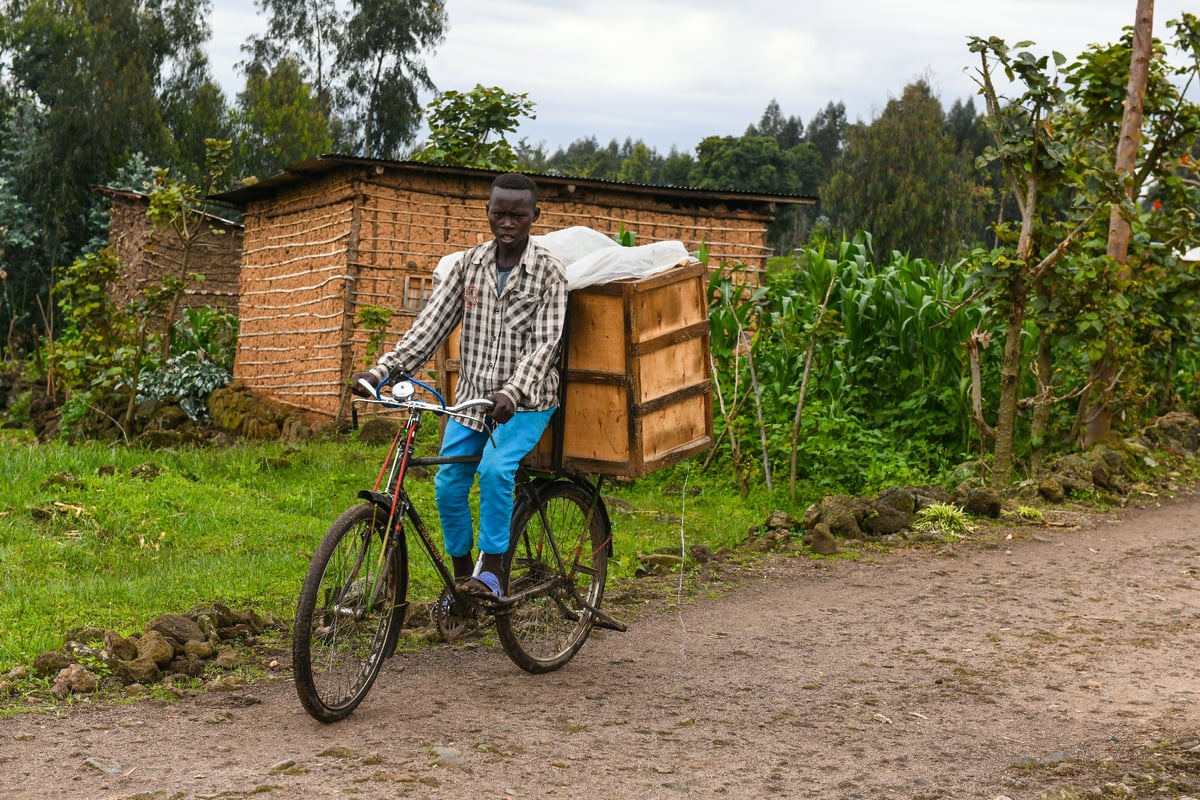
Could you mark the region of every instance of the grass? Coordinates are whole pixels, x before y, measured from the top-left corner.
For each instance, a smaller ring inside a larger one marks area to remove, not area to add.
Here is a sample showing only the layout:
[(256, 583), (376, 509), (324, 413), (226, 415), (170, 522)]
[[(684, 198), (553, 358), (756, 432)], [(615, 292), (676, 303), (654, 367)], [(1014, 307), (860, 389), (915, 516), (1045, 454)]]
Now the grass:
[[(243, 443), (227, 448), (155, 450), (97, 444), (37, 443), (21, 432), (3, 431), (0, 440), (0, 560), (0, 620), (0, 674), (62, 644), (63, 633), (80, 626), (107, 627), (128, 636), (158, 614), (183, 612), (197, 605), (218, 602), (289, 620), (311, 552), (332, 520), (373, 482), (385, 448), (350, 439), (321, 441), (292, 446), (275, 443)], [(697, 467), (685, 464), (633, 483), (604, 485), (614, 529), (615, 555), (609, 571), (615, 579), (632, 575), (638, 566), (637, 553), (673, 552), (703, 544), (716, 551), (734, 545), (775, 506), (771, 497), (741, 498), (717, 481), (702, 483), (692, 476)], [(424, 558), (414, 556), (412, 598), (433, 599), (434, 576)], [(410, 493), (436, 530), (431, 480), (410, 480)]]

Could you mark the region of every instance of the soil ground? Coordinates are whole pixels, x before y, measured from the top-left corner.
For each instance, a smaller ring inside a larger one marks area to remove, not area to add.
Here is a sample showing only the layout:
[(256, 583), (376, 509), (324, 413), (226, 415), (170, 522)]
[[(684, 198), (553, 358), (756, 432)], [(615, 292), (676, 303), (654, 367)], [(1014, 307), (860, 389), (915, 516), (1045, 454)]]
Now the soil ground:
[(1097, 515), (1059, 514), (1058, 525), (991, 528), (983, 540), (835, 560), (774, 556), (740, 567), (728, 564), (696, 598), (639, 605), (608, 604), (631, 622), (628, 633), (596, 632), (568, 667), (543, 677), (524, 674), (491, 644), (438, 645), (392, 658), (365, 703), (346, 721), (322, 726), (300, 708), (284, 661), (267, 679), (169, 702), (89, 703), (0, 720), (0, 797), (33, 800), (73, 798), (416, 797), (525, 798), (945, 798), (1200, 797), (1200, 498), (1192, 496)]

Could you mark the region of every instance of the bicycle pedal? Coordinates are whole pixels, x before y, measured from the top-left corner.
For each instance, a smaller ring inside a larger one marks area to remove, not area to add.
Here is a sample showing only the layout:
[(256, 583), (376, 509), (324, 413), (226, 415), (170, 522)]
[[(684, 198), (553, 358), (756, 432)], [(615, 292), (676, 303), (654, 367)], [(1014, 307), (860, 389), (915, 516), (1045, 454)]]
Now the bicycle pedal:
[(492, 613), (510, 610), (515, 602), (510, 598), (498, 598), (473, 594), (466, 592), (462, 592), (458, 595), (462, 600), (471, 605), (484, 611)]
[(598, 609), (593, 610), (594, 617), (593, 626), (597, 628), (621, 632), (625, 632), (629, 629), (626, 624)]

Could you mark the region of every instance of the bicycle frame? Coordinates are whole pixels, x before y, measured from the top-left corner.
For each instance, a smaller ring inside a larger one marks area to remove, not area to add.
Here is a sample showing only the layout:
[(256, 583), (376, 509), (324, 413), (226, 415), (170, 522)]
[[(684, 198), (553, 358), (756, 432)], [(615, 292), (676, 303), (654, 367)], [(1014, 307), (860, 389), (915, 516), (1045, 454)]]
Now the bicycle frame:
[(404, 487), (404, 482), (410, 466), (429, 466), (450, 463), (478, 462), (479, 457), (414, 457), (415, 439), (425, 411), (417, 409), (409, 410), (407, 421), (397, 431), (372, 489), (359, 491), (358, 497), (374, 504), (387, 514), (386, 526), (388, 539), (384, 542), (383, 553), (388, 554), (396, 547), (402, 547), (401, 556), (407, 563), (408, 551), (403, 521), (407, 519), (444, 585), (453, 592), (454, 580), (443, 556), (441, 547), (437, 545)]

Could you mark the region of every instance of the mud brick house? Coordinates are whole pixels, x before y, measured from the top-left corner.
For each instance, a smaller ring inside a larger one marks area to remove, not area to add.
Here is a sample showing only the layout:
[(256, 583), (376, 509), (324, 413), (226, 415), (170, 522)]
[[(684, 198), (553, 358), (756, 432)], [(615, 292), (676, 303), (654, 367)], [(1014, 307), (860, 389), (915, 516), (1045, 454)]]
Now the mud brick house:
[[(346, 382), (363, 366), (369, 332), (355, 323), (360, 307), (378, 306), (394, 310), (386, 346), (391, 347), (425, 303), (432, 289), (432, 272), (441, 257), (491, 239), (484, 210), (495, 172), (342, 156), (323, 156), (293, 166), (277, 176), (214, 198), (244, 209), (244, 240), (240, 278), (239, 314), (242, 321), (234, 376), (255, 392), (296, 407), (330, 417), (346, 416)], [(636, 232), (637, 244), (678, 239), (692, 252), (707, 246), (710, 263), (739, 262), (762, 269), (768, 257), (767, 228), (780, 204), (811, 204), (810, 198), (637, 185), (554, 176), (536, 176), (542, 213), (533, 234), (582, 225), (615, 236), (622, 230)]]
[(210, 215), (203, 215), (204, 223), (186, 258), (182, 241), (171, 232), (155, 228), (147, 214), (149, 199), (146, 194), (103, 187), (97, 190), (111, 199), (109, 241), (123, 266), (119, 282), (110, 292), (115, 300), (123, 305), (138, 296), (143, 288), (160, 283), (164, 275), (184, 276), (184, 272), (204, 275), (204, 280), (187, 284), (182, 307), (216, 307), (238, 314), (239, 276), (241, 265), (243, 228), (241, 224)]

